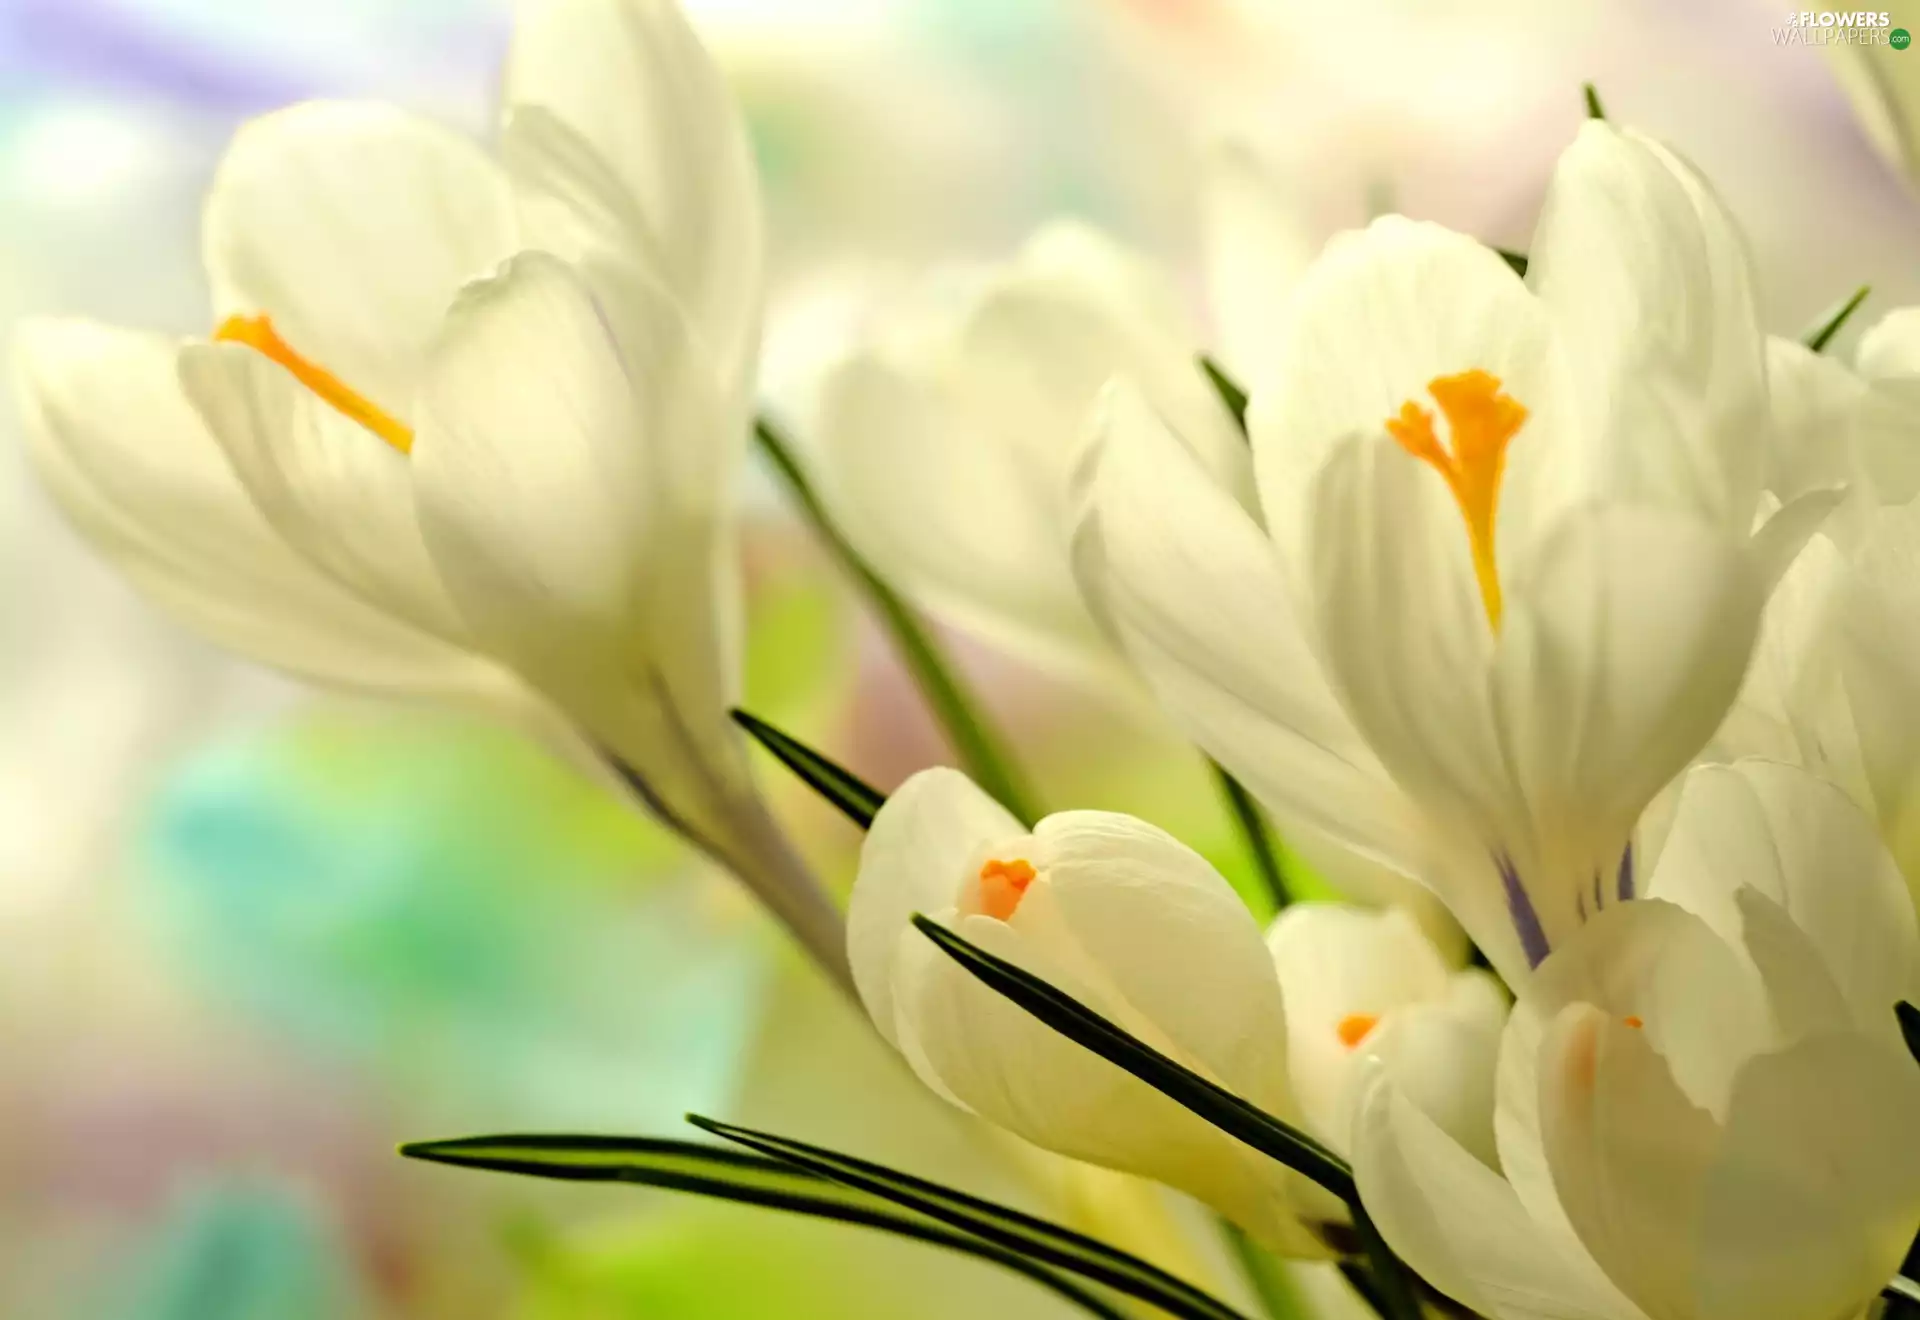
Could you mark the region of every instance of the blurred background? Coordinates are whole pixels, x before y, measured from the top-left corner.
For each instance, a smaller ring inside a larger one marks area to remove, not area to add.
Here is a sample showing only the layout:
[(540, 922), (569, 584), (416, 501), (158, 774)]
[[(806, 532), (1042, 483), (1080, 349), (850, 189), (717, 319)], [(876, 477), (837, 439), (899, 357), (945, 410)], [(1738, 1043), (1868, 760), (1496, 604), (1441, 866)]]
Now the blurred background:
[[(302, 690), (209, 650), (150, 610), (66, 533), (26, 475), (11, 401), (0, 413), (0, 1043), (0, 1316), (127, 1320), (321, 1320), (333, 1317), (862, 1317), (1062, 1314), (1022, 1283), (924, 1249), (628, 1189), (545, 1187), (404, 1164), (396, 1141), (495, 1129), (672, 1132), (689, 1109), (779, 1128), (995, 1191), (969, 1130), (911, 1082), (728, 885), (635, 815), (503, 733), (417, 711), (357, 705)], [(1860, 282), (1874, 284), (1873, 311), (1920, 299), (1915, 196), (1868, 142), (1821, 51), (1775, 43), (1782, 12), (1759, 0), (1402, 0), (687, 0), (747, 108), (766, 181), (777, 260), (764, 381), (775, 403), (803, 403), (811, 374), (876, 300), (933, 263), (995, 258), (1055, 214), (1085, 217), (1169, 261), (1198, 289), (1193, 208), (1199, 148), (1221, 132), (1249, 137), (1323, 233), (1360, 222), (1381, 203), (1523, 248), (1549, 168), (1581, 117), (1579, 83), (1596, 81), (1614, 118), (1663, 135), (1713, 177), (1752, 236), (1773, 329), (1795, 333)], [(66, 312), (190, 333), (207, 329), (197, 252), (198, 201), (225, 140), (245, 117), (315, 95), (388, 98), (484, 136), (510, 18), (503, 0), (0, 0), (0, 318)], [(760, 477), (749, 487), (750, 705), (886, 786), (946, 754), (883, 644)], [(1195, 758), (1132, 714), (998, 653), (960, 648), (1050, 804), (1132, 809), (1241, 871), (1223, 819)], [(778, 804), (826, 875), (845, 883), (858, 841), (840, 821), (780, 783)]]

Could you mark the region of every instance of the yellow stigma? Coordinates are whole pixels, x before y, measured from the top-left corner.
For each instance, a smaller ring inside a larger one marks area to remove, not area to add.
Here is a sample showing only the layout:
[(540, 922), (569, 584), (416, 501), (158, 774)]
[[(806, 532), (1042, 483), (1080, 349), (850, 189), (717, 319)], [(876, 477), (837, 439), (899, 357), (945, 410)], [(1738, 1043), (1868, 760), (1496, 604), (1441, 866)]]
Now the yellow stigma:
[(288, 370), (300, 383), (341, 414), (363, 426), (402, 454), (410, 454), (414, 431), (346, 384), (331, 372), (299, 354), (279, 336), (267, 315), (228, 317), (213, 334), (215, 341), (237, 343), (253, 349)]
[(1033, 865), (1025, 859), (1016, 858), (1011, 860), (991, 859), (982, 866), (978, 874), (980, 908), (983, 914), (1003, 922), (1010, 920), (1037, 874)]
[(1412, 401), (1404, 402), (1398, 415), (1385, 421), (1387, 431), (1408, 453), (1432, 466), (1445, 480), (1466, 523), (1474, 568), (1490, 625), (1498, 632), (1503, 608), (1495, 547), (1496, 516), (1508, 445), (1528, 418), (1528, 409), (1502, 391), (1499, 377), (1474, 368), (1455, 375), (1436, 377), (1426, 387), (1448, 423), (1450, 447), (1443, 447), (1434, 429), (1432, 412)]
[(1378, 1024), (1378, 1016), (1373, 1014), (1357, 1013), (1344, 1016), (1336, 1026), (1336, 1033), (1343, 1045), (1350, 1050), (1357, 1048)]

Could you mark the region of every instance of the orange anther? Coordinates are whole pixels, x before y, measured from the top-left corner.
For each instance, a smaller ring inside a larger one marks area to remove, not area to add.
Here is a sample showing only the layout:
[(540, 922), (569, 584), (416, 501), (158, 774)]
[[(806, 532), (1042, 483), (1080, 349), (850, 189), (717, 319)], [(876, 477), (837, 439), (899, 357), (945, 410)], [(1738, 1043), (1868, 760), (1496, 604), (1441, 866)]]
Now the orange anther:
[(985, 915), (1001, 921), (1009, 920), (1017, 909), (1028, 887), (1036, 877), (1035, 867), (1026, 860), (1017, 858), (1009, 860), (989, 859), (978, 872), (980, 910)]
[(1337, 1025), (1336, 1031), (1342, 1043), (1349, 1049), (1356, 1048), (1378, 1025), (1379, 1017), (1373, 1014), (1357, 1013), (1344, 1016)]
[(216, 341), (243, 344), (285, 368), (294, 378), (338, 412), (366, 428), (402, 454), (409, 454), (413, 443), (413, 431), (323, 367), (298, 353), (277, 332), (268, 316), (233, 316), (226, 319), (213, 334)]

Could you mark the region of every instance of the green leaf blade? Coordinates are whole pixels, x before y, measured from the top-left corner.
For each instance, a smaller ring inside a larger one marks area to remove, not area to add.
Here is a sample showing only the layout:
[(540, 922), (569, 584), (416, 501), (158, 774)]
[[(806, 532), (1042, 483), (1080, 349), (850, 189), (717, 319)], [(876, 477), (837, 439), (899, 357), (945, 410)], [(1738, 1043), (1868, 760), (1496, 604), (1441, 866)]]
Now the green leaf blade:
[(451, 1166), (569, 1181), (621, 1182), (701, 1195), (879, 1230), (983, 1259), (1029, 1278), (1103, 1320), (1126, 1320), (1121, 1312), (1093, 1293), (1020, 1253), (895, 1208), (892, 1204), (785, 1162), (732, 1149), (667, 1139), (560, 1134), (518, 1134), (411, 1143), (400, 1148), (402, 1156)]
[(732, 720), (796, 776), (862, 829), (867, 829), (885, 800), (885, 795), (853, 773), (798, 739), (744, 710), (735, 709), (730, 712)]

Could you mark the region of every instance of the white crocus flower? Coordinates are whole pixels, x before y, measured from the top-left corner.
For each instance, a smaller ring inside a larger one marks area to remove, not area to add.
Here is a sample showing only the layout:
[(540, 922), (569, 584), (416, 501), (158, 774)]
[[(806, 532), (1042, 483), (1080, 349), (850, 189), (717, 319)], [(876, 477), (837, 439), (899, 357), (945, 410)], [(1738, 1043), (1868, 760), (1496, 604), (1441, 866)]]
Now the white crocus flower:
[(1920, 985), (1920, 938), (1899, 877), (1864, 817), (1839, 791), (1789, 766), (1747, 762), (1692, 771), (1645, 900), (1608, 909), (1555, 952), (1520, 993), (1502, 1043), (1496, 1121), (1502, 1174), (1476, 1158), (1422, 1114), (1384, 1073), (1369, 1083), (1355, 1131), (1355, 1167), (1363, 1199), (1391, 1246), (1440, 1291), (1493, 1320), (1796, 1320), (1856, 1315), (1895, 1272), (1920, 1220), (1920, 1073), (1900, 1038), (1891, 1007)]
[(1402, 1091), (1455, 1140), (1490, 1164), (1494, 1161), (1493, 1112), (1494, 1065), (1507, 1011), (1506, 994), (1485, 970), (1452, 966), (1405, 910), (1370, 910), (1333, 904), (1301, 903), (1284, 910), (1267, 934), (1285, 999), (1291, 1080), (1309, 1129), (1338, 1153), (1346, 1153), (1358, 1081), (1373, 1066), (1385, 1066)]
[(1193, 738), (1275, 809), (1434, 889), (1512, 985), (1596, 913), (1641, 891), (1630, 838), (1643, 807), (1707, 742), (1739, 689), (1776, 547), (1752, 535), (1767, 421), (1761, 348), (1742, 245), (1705, 183), (1662, 146), (1599, 121), (1588, 123), (1558, 164), (1523, 282), (1493, 250), (1437, 226), (1391, 217), (1333, 241), (1297, 289), (1287, 332), (1252, 378), (1252, 440), (1265, 528), (1202, 472), (1149, 399), (1124, 384), (1113, 391), (1088, 465), (1077, 559), (1084, 584), (1160, 696)]
[(564, 0), (531, 10), (514, 35), (503, 165), (454, 133), (384, 106), (313, 102), (244, 126), (221, 164), (205, 208), (204, 255), (214, 300), (212, 336), (193, 341), (69, 320), (24, 327), (16, 351), (38, 471), (73, 523), (166, 609), (225, 645), (305, 677), (350, 688), (476, 702), (528, 724), (583, 762), (597, 759), (573, 727), (624, 762), (657, 812), (748, 880), (823, 958), (838, 958), (838, 919), (794, 862), (754, 795), (725, 713), (735, 676), (727, 492), (751, 409), (751, 361), (760, 312), (761, 216), (750, 156), (733, 106), (684, 19), (667, 0)]
[(924, 290), (920, 307), (887, 322), (871, 342), (832, 367), (821, 382), (812, 430), (820, 447), (822, 487), (840, 525), (890, 582), (950, 623), (1054, 665), (1097, 671), (1114, 667), (1114, 651), (1083, 602), (1070, 568), (1070, 472), (1087, 417), (1106, 381), (1116, 374), (1133, 376), (1168, 415), (1211, 478), (1251, 505), (1252, 471), (1247, 445), (1195, 355), (1201, 339), (1166, 273), (1099, 232), (1076, 222), (1057, 222), (1037, 232), (1011, 264)]
[(931, 768), (909, 779), (881, 808), (868, 834), (848, 915), (848, 952), (859, 994), (878, 1028), (930, 1087), (959, 1105), (1047, 1150), (1164, 1182), (1213, 1206), (1276, 1249), (1312, 1255), (1323, 1250), (1295, 1215), (1341, 1216), (1339, 1203), (1105, 1060), (1057, 1033), (972, 977), (909, 924), (920, 912), (1054, 985), (1149, 1044), (1278, 1117), (1294, 1114), (1287, 1072), (1287, 1028), (1280, 987), (1257, 925), (1235, 892), (1202, 858), (1158, 829), (1125, 815), (1080, 810), (1048, 816), (1030, 832), (957, 771)]

